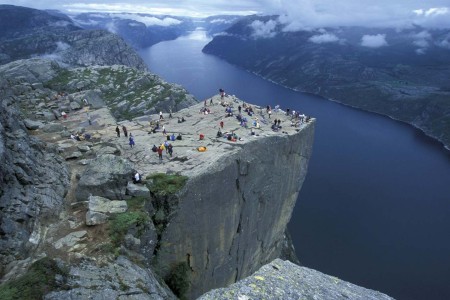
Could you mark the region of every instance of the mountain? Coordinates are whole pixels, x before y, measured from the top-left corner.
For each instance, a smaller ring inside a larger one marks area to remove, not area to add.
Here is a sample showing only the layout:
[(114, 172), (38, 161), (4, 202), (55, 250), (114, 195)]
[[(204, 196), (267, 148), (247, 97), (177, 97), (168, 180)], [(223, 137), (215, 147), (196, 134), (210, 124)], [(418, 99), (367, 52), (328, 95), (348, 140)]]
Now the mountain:
[(71, 66), (105, 65), (122, 64), (142, 70), (146, 70), (146, 65), (138, 55), (123, 39), (116, 35), (103, 30), (86, 30), (74, 24), (72, 20), (66, 16), (49, 12), (29, 8), (7, 5), (0, 5), (0, 25), (2, 29), (0, 33), (0, 64), (4, 64), (15, 60), (36, 57), (46, 57)]
[(251, 16), (240, 20), (222, 34), (217, 36), (202, 50), (206, 53), (216, 55), (234, 64), (287, 87), (302, 91), (314, 93), (333, 100), (362, 109), (386, 115), (413, 125), (442, 142), (446, 147), (450, 149), (450, 83), (448, 79), (450, 75), (450, 31), (442, 29), (426, 29), (418, 27), (403, 30), (355, 27), (323, 28), (315, 30), (289, 31), (279, 22), (277, 16)]
[(86, 29), (100, 29), (107, 30), (120, 36), (130, 45), (137, 49), (145, 48), (162, 41), (175, 39), (180, 36), (185, 34), (189, 31), (195, 29), (192, 19), (182, 17), (164, 16), (144, 14), (138, 14), (86, 13), (74, 15), (71, 17), (77, 25)]
[(213, 36), (219, 33), (223, 32), (230, 27), (239, 20), (243, 16), (231, 15), (214, 15), (216, 16), (212, 16), (199, 20), (201, 21), (201, 25), (208, 33), (208, 35)]

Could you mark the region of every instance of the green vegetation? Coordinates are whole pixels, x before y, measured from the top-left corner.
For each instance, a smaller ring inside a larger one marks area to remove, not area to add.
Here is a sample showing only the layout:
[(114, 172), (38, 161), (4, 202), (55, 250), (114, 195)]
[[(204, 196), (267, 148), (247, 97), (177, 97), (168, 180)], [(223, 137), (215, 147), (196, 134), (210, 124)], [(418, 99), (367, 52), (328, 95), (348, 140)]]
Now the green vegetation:
[(47, 257), (45, 257), (33, 263), (25, 275), (19, 278), (8, 282), (0, 287), (0, 299), (5, 300), (26, 299), (30, 300), (35, 299), (42, 299), (44, 295), (58, 288), (59, 286), (54, 276), (59, 275), (66, 277), (69, 271), (59, 268), (55, 261)]
[(115, 247), (119, 247), (128, 231), (132, 227), (137, 227), (142, 231), (144, 226), (151, 220), (145, 212), (136, 212), (130, 211), (132, 212), (127, 212), (115, 215), (110, 221), (110, 228), (109, 230), (112, 243)]
[(170, 274), (166, 277), (165, 281), (166, 283), (179, 299), (184, 300), (188, 298), (186, 294), (189, 288), (190, 284), (190, 270), (189, 266), (186, 261), (178, 264), (171, 270)]
[(161, 196), (171, 195), (176, 193), (183, 188), (188, 178), (188, 177), (180, 175), (170, 175), (161, 173), (158, 173), (147, 176), (147, 179), (152, 179), (154, 183), (149, 185), (149, 189), (151, 193)]

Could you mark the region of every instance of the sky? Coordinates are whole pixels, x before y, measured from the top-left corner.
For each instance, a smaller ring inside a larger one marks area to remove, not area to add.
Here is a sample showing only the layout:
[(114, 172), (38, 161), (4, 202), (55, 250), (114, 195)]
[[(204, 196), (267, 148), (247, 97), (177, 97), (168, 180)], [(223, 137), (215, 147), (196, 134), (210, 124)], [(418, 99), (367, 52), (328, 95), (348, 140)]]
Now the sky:
[(115, 12), (146, 13), (160, 15), (203, 17), (212, 15), (229, 14), (245, 15), (254, 14), (277, 14), (282, 15), (281, 21), (285, 23), (288, 30), (297, 30), (310, 27), (315, 28), (330, 26), (343, 26), (360, 25), (370, 27), (396, 27), (401, 28), (410, 27), (414, 24), (430, 28), (450, 28), (450, 0), (188, 0), (159, 0), (153, 1), (135, 0), (131, 1), (103, 0), (60, 0), (56, 1), (42, 0), (0, 0), (1, 4), (10, 4), (31, 7), (41, 9), (57, 9), (67, 13), (88, 12)]

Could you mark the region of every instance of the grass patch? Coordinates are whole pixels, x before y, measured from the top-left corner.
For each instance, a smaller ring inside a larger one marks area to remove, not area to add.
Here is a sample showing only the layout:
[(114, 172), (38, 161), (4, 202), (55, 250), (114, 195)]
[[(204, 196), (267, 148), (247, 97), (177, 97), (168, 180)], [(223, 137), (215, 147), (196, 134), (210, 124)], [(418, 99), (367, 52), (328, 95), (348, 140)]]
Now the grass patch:
[(188, 298), (186, 294), (189, 289), (190, 285), (190, 269), (186, 261), (178, 264), (172, 269), (170, 274), (166, 278), (165, 282), (179, 299), (184, 300)]
[(58, 267), (55, 261), (47, 257), (45, 257), (33, 263), (30, 267), (26, 274), (19, 278), (8, 282), (0, 287), (0, 299), (4, 300), (27, 299), (42, 299), (44, 295), (51, 291), (55, 290), (59, 287), (55, 279), (55, 275), (59, 274), (65, 277), (69, 272)]
[(148, 199), (149, 198), (142, 196), (138, 196), (140, 197), (136, 197), (126, 200), (128, 208), (128, 211), (141, 211), (144, 209), (146, 202)]
[(142, 227), (141, 231), (147, 222), (148, 223), (151, 220), (146, 213), (142, 212), (134, 211), (118, 214), (113, 217), (110, 222), (110, 227), (109, 231), (112, 243), (115, 247), (119, 247), (123, 241), (125, 236), (130, 228), (134, 226), (138, 227)]
[(188, 178), (188, 177), (180, 175), (170, 175), (161, 173), (158, 173), (147, 176), (147, 179), (152, 179), (154, 183), (149, 185), (149, 189), (151, 193), (162, 196), (171, 195), (176, 193), (183, 188)]

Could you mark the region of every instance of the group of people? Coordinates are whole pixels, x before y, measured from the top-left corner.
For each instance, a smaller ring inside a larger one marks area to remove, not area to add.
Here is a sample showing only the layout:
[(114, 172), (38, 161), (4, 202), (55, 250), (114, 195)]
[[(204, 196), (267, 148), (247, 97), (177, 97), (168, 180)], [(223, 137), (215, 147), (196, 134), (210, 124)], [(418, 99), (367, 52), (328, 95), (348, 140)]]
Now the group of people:
[(91, 138), (91, 134), (88, 133), (82, 134), (78, 132), (74, 134), (72, 133), (70, 136), (70, 138), (77, 141), (90, 140)]
[(153, 145), (152, 150), (153, 152), (157, 153), (160, 161), (164, 160), (163, 159), (163, 151), (165, 150), (167, 155), (168, 154), (169, 154), (171, 158), (173, 155), (173, 148), (172, 144), (167, 141), (166, 140), (163, 144), (162, 142), (160, 146)]
[[(128, 137), (129, 141), (129, 144), (132, 149), (135, 145), (134, 137), (133, 137), (132, 133), (129, 134), (129, 138), (128, 136), (128, 132), (127, 128), (123, 125), (122, 126), (122, 130), (125, 137)], [(117, 137), (120, 137), (120, 130), (119, 126), (116, 126), (115, 132), (116, 130)]]

